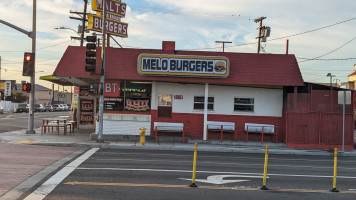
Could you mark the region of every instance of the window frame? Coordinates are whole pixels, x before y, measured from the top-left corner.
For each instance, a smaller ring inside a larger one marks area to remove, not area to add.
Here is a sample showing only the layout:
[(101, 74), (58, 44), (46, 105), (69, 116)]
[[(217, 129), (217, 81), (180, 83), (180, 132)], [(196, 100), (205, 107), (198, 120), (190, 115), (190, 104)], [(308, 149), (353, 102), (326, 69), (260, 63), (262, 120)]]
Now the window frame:
[[(255, 98), (253, 97), (234, 97), (233, 102), (233, 111), (235, 112), (250, 113), (254, 113), (255, 111)], [(252, 106), (252, 110), (236, 110), (235, 107), (236, 106), (238, 105), (247, 106)], [(252, 98), (253, 103), (235, 103), (236, 99), (249, 99), (251, 100)]]
[[(204, 105), (205, 97), (203, 96), (193, 96), (193, 110), (196, 111), (204, 111)], [(215, 97), (213, 96), (208, 96), (208, 111), (214, 111)], [(202, 104), (203, 106), (203, 108), (202, 109), (196, 108), (195, 107), (196, 104)], [(203, 98), (203, 102), (197, 101), (196, 103), (195, 99), (197, 98)], [(209, 102), (209, 98), (211, 98), (214, 100), (211, 102)], [(212, 105), (212, 109), (209, 109), (209, 105)]]

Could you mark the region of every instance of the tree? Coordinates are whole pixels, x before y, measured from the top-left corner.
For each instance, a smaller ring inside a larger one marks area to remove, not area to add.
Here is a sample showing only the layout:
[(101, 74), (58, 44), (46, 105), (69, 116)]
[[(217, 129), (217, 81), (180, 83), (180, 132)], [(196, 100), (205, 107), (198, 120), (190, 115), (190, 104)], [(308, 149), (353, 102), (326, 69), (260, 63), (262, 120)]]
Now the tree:
[(23, 96), (23, 94), (21, 93), (12, 93), (11, 96), (6, 97), (6, 99), (5, 100), (17, 103), (21, 103), (26, 102), (28, 98), (27, 96)]

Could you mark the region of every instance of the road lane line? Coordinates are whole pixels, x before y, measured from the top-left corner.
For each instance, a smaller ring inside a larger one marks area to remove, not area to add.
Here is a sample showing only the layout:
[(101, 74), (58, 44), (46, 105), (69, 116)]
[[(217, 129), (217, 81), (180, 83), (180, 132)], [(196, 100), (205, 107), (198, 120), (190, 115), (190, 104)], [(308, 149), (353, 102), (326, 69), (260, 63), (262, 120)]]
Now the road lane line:
[[(188, 185), (180, 185), (158, 184), (152, 184), (130, 183), (116, 183), (94, 182), (80, 182), (77, 181), (73, 182), (67, 182), (63, 184), (69, 185), (73, 185), (98, 186), (112, 186), (133, 187), (149, 187), (168, 188), (185, 188), (190, 189), (192, 188)], [(235, 187), (216, 186), (200, 186), (195, 189), (205, 189), (224, 190), (228, 190), (247, 191), (251, 191), (272, 192), (284, 192), (305, 193), (327, 193), (331, 194), (332, 193), (328, 190), (318, 190), (296, 189), (271, 189), (262, 191), (260, 188)], [(341, 191), (338, 193), (347, 194), (356, 194), (356, 191)]]
[(37, 143), (40, 141), (30, 140), (20, 140), (18, 141), (13, 141), (12, 143), (29, 144)]
[[(103, 170), (122, 171), (141, 171), (160, 172), (167, 172), (186, 173), (192, 173), (192, 170), (181, 170), (161, 169), (146, 169), (122, 168), (91, 168), (79, 167), (81, 168), (77, 168), (77, 170), (95, 170), (99, 171)], [(272, 176), (291, 177), (303, 177), (322, 178), (333, 178), (333, 176), (325, 175), (315, 175), (295, 174), (276, 174), (268, 173), (268, 176)], [(252, 173), (236, 172), (232, 172), (206, 171), (196, 171), (196, 173), (200, 173), (219, 174), (229, 174), (248, 175), (256, 175), (261, 176), (264, 174), (260, 173)], [(356, 179), (356, 177), (348, 176), (338, 176), (338, 180), (339, 178), (348, 179)]]
[(61, 182), (71, 173), (81, 164), (91, 156), (97, 151), (100, 149), (98, 148), (92, 148), (82, 155), (75, 160), (70, 163), (50, 178), (32, 193), (25, 198), (24, 200), (41, 200), (43, 199)]

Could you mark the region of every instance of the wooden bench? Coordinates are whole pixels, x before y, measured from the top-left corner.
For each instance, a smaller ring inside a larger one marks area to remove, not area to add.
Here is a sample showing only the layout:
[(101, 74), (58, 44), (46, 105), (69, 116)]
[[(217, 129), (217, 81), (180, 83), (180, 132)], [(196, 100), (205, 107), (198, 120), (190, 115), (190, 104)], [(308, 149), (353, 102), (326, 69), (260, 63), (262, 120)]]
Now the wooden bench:
[(264, 139), (264, 134), (272, 135), (273, 137), (273, 141), (277, 142), (277, 133), (275, 130), (275, 126), (270, 124), (263, 124), (249, 123), (245, 123), (245, 131), (246, 135), (245, 137), (245, 141), (248, 142), (248, 134), (251, 133), (257, 133), (262, 135), (261, 138), (261, 143), (263, 143)]
[[(58, 136), (59, 134), (59, 128), (63, 127), (64, 131), (64, 135), (68, 134), (67, 133), (67, 125), (66, 120), (63, 120), (63, 122), (59, 122), (62, 120), (56, 120), (52, 121), (45, 119), (44, 118), (41, 128), (41, 135), (47, 134), (46, 133), (46, 129), (49, 133), (49, 129), (52, 128), (52, 132), (53, 132), (53, 128), (56, 128), (58, 132)], [(71, 130), (70, 131), (71, 133)]]
[(155, 138), (155, 143), (157, 143), (157, 140), (158, 132), (182, 132), (182, 142), (184, 145), (184, 125), (183, 123), (179, 123), (163, 122), (154, 122)]
[(229, 122), (211, 121), (207, 121), (207, 138), (206, 138), (208, 141), (208, 135), (209, 131), (220, 131), (220, 135), (221, 143), (223, 140), (223, 132), (232, 132), (234, 133), (233, 140), (236, 141), (237, 141), (237, 135), (235, 127), (235, 123), (233, 122)]

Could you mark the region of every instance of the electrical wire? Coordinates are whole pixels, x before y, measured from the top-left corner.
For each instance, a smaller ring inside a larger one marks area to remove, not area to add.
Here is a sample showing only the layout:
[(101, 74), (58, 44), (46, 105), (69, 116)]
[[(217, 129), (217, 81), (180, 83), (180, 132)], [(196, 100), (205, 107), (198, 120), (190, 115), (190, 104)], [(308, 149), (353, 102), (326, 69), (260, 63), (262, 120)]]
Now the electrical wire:
[(332, 53), (338, 50), (352, 42), (355, 38), (356, 40), (356, 36), (354, 37), (350, 40), (339, 47), (329, 52), (322, 55), (318, 56), (314, 58), (301, 61), (298, 62), (300, 63), (305, 62), (317, 59), (323, 57)]

